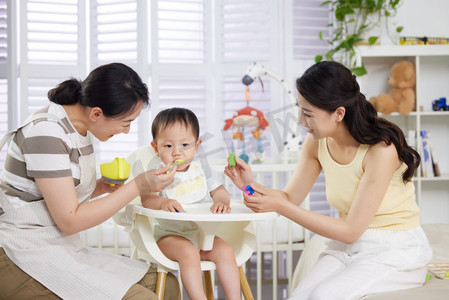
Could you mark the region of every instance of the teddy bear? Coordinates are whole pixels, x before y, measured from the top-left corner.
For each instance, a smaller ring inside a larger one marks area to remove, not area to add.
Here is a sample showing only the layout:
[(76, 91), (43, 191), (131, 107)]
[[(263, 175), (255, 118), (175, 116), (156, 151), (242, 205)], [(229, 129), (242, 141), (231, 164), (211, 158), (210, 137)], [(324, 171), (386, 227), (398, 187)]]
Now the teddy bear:
[(416, 77), (416, 71), (413, 62), (402, 60), (395, 63), (391, 68), (388, 83), (392, 86), (388, 94), (382, 93), (376, 97), (371, 97), (369, 101), (377, 111), (383, 114), (388, 115), (394, 112), (398, 112), (403, 115), (406, 115), (415, 109), (416, 97), (415, 91)]

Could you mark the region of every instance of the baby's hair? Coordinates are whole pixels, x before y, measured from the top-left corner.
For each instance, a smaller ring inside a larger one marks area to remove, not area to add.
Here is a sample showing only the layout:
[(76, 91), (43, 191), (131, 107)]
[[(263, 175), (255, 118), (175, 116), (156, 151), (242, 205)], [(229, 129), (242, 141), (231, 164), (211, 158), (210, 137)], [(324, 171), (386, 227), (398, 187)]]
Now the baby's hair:
[(199, 135), (199, 122), (195, 114), (191, 110), (184, 108), (175, 107), (160, 111), (156, 116), (153, 121), (152, 126), (152, 132), (153, 140), (156, 142), (157, 136), (160, 131), (179, 123), (186, 126), (187, 128), (191, 127), (196, 138), (198, 141)]

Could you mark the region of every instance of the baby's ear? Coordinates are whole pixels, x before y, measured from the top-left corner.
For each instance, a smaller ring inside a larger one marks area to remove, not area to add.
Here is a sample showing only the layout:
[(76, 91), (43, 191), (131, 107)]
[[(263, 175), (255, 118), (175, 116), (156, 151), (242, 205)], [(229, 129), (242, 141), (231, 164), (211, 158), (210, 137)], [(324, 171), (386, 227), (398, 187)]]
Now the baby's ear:
[(155, 141), (151, 141), (151, 145), (155, 152), (155, 154), (159, 156), (159, 154), (157, 145)]

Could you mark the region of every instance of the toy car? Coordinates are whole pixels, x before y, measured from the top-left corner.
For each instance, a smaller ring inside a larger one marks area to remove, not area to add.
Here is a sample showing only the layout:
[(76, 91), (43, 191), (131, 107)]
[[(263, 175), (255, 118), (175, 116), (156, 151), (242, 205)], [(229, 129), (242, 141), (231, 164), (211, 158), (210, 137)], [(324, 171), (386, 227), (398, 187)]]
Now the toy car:
[(432, 110), (435, 111), (449, 111), (449, 103), (445, 97), (442, 97), (438, 99), (432, 101)]

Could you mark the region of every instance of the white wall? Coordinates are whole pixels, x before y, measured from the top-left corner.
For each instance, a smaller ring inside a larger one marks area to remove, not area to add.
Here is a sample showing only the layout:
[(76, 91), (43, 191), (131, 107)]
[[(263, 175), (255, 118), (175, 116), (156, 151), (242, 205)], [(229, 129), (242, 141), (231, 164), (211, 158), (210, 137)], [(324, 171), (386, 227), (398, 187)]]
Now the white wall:
[(402, 36), (421, 36), (434, 37), (438, 36), (449, 37), (449, 1), (445, 0), (403, 0), (400, 8), (395, 18), (398, 26), (402, 26), (405, 28), (401, 33)]

